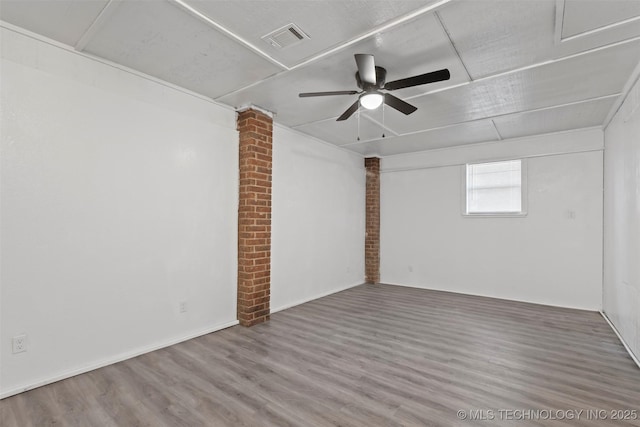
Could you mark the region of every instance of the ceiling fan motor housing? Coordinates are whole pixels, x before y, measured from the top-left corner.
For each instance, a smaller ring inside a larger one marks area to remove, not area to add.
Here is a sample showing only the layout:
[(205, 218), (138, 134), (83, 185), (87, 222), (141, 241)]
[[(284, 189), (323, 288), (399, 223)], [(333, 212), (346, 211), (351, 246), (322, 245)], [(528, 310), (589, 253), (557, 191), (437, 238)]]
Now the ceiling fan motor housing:
[(355, 77), (357, 82), (357, 86), (365, 91), (369, 91), (383, 88), (386, 81), (386, 69), (382, 67), (377, 66), (375, 67), (376, 75), (376, 84), (372, 84), (363, 82), (358, 72), (355, 73)]

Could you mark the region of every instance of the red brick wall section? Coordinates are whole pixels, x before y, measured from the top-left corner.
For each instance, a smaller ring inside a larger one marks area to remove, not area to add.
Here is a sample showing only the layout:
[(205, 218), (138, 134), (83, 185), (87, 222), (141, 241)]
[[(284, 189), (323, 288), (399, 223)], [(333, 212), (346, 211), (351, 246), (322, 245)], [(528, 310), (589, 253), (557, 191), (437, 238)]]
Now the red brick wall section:
[(380, 179), (380, 158), (365, 158), (366, 180), (366, 223), (365, 246), (365, 279), (367, 283), (378, 283), (380, 280)]
[(251, 326), (268, 320), (270, 312), (270, 266), (271, 244), (271, 205), (272, 183), (272, 136), (273, 126), (271, 117), (259, 111), (251, 109), (238, 113), (237, 126), (239, 133), (239, 196), (238, 219), (238, 287), (237, 314), (240, 325)]

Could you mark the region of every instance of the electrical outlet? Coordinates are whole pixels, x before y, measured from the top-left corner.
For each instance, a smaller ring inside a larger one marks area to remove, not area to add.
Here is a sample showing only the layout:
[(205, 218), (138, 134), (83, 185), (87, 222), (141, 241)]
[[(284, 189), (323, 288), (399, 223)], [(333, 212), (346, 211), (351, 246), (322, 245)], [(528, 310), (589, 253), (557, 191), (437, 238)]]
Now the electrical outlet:
[(26, 352), (27, 350), (27, 336), (23, 334), (24, 335), (20, 335), (13, 337), (12, 342), (12, 351), (15, 355), (17, 353)]
[(187, 312), (187, 302), (185, 301), (181, 301), (179, 305), (179, 309), (180, 313), (184, 313)]

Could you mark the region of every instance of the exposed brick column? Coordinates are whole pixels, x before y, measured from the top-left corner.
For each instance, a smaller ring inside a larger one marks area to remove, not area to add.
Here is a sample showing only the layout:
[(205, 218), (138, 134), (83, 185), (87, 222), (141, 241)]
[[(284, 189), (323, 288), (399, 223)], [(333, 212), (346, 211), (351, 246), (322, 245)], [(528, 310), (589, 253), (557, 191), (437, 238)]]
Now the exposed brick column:
[(367, 283), (378, 283), (380, 280), (380, 158), (365, 158), (366, 178), (366, 223), (365, 246), (365, 279)]
[(268, 320), (270, 316), (270, 275), (271, 229), (272, 143), (272, 118), (260, 111), (249, 109), (238, 113), (237, 126), (239, 133), (239, 196), (238, 219), (238, 287), (237, 314), (240, 325), (251, 326)]

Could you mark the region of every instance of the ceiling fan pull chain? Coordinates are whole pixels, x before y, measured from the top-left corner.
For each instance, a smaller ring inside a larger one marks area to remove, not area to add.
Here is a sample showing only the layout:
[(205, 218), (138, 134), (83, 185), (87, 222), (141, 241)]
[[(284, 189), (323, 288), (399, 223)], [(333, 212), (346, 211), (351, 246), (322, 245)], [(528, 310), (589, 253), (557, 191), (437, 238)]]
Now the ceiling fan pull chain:
[(360, 141), (360, 108), (358, 108), (357, 113), (357, 141)]
[(382, 109), (382, 138), (385, 138), (385, 132), (384, 134), (385, 126), (385, 106), (383, 102)]

